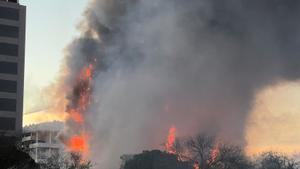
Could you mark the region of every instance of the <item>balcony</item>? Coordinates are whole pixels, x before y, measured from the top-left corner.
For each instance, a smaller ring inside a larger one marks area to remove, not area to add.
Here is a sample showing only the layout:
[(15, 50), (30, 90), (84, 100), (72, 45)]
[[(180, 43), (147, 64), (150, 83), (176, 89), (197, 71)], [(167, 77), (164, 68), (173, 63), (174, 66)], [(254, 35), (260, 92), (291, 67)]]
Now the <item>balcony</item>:
[(33, 149), (36, 148), (52, 148), (57, 149), (61, 148), (60, 144), (56, 144), (42, 143), (33, 143), (35, 144), (31, 144), (30, 143), (29, 148)]
[(31, 141), (32, 139), (32, 137), (31, 136), (27, 136), (22, 138), (22, 142)]

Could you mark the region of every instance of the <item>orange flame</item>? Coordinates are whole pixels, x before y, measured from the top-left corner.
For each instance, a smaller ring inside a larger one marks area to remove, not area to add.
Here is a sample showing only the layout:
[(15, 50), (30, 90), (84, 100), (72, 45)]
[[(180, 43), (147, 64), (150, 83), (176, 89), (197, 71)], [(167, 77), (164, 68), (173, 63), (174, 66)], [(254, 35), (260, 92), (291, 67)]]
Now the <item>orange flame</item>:
[(76, 135), (71, 137), (67, 144), (68, 148), (70, 151), (80, 153), (84, 155), (84, 156), (88, 154), (89, 150), (88, 139), (88, 135), (86, 134), (82, 134), (80, 135)]
[(81, 124), (85, 123), (84, 122), (84, 118), (78, 111), (74, 110), (70, 110), (69, 114), (71, 119), (75, 122)]
[(91, 100), (91, 96), (92, 78), (94, 70), (94, 65), (90, 64), (81, 70), (74, 88), (78, 90), (78, 97), (80, 97), (73, 100), (75, 106), (69, 107), (70, 108), (66, 111), (70, 114), (69, 115), (68, 119), (71, 120), (76, 123), (78, 128), (74, 133), (78, 133), (73, 135), (68, 139), (68, 140), (66, 145), (68, 150), (74, 152), (76, 152), (82, 154), (85, 158), (88, 156), (89, 152), (89, 135), (85, 133), (87, 133), (85, 125), (86, 120), (84, 117), (84, 113), (86, 113), (86, 111), (89, 105)]
[(85, 71), (85, 76), (87, 77), (91, 77), (92, 75), (91, 68), (92, 66), (90, 64), (89, 68), (86, 68)]
[(213, 149), (211, 151), (211, 156), (209, 162), (209, 164), (211, 164), (215, 162), (220, 152), (219, 147), (220, 146), (218, 142)]
[(193, 169), (200, 169), (199, 163), (196, 161), (193, 166)]
[(168, 136), (167, 138), (167, 142), (165, 144), (165, 149), (168, 153), (172, 154), (176, 154), (176, 151), (174, 145), (175, 145), (176, 137), (176, 129), (175, 127), (171, 127), (169, 130)]
[(94, 66), (91, 64), (89, 64), (89, 65), (83, 68), (81, 72), (80, 77), (82, 79), (92, 79), (92, 74), (94, 73), (92, 73), (94, 69)]

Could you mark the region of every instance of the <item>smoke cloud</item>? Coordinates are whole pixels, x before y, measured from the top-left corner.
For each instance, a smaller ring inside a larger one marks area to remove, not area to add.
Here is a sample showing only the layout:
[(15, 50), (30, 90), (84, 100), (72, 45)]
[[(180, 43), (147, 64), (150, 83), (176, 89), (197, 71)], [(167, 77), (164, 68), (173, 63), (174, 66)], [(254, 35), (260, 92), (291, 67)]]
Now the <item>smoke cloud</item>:
[[(197, 133), (203, 131), (216, 134), (220, 138), (244, 145), (244, 137), (245, 123), (252, 106), (254, 95), (261, 88), (281, 80), (295, 80), (300, 77), (300, 57), (298, 57), (300, 40), (300, 23), (298, 19), (300, 15), (300, 1), (294, 0), (228, 0), (224, 1), (212, 0), (111, 0), (92, 0), (85, 13), (85, 19), (80, 26), (82, 35), (71, 43), (67, 50), (66, 63), (69, 74), (64, 81), (66, 85), (74, 84), (76, 77), (82, 68), (96, 59), (97, 69), (94, 79), (92, 101), (85, 115), (87, 120), (86, 125), (92, 134), (91, 143), (92, 156), (100, 168), (112, 169), (120, 166), (116, 162), (122, 154), (139, 152), (144, 149), (157, 148), (163, 143), (169, 129), (173, 124), (177, 127), (179, 135), (183, 136)], [(70, 100), (75, 95), (68, 95)]]

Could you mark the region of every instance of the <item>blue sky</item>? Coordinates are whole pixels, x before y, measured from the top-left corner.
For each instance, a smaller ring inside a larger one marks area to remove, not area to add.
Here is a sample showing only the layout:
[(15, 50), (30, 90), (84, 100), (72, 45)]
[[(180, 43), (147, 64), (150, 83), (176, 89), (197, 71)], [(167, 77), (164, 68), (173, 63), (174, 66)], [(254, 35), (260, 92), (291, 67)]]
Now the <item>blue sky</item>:
[(56, 77), (63, 58), (63, 50), (73, 38), (77, 36), (78, 34), (76, 27), (82, 18), (82, 14), (86, 5), (89, 0), (20, 0), (20, 4), (27, 6), (26, 44), (25, 67), (25, 112), (26, 110), (26, 105), (33, 104), (31, 103), (42, 88), (48, 85), (55, 80)]

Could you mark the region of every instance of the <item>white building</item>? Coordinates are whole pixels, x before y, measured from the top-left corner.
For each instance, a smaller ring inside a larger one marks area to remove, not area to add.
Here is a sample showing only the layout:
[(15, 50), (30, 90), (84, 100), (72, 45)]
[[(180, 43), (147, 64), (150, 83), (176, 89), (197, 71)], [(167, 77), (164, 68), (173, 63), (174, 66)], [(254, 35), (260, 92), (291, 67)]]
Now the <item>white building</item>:
[(23, 103), (23, 95), (24, 73), (25, 33), (25, 29), (26, 7), (19, 4), (17, 0), (0, 0), (0, 136), (20, 136), (22, 133), (22, 125)]
[(29, 154), (37, 163), (41, 163), (43, 162), (52, 155), (60, 152), (63, 148), (63, 146), (58, 139), (58, 135), (63, 128), (63, 124), (60, 122), (52, 122), (48, 123), (44, 123), (36, 125), (32, 125), (24, 127), (23, 137), (22, 139), (23, 147), (27, 150)]

